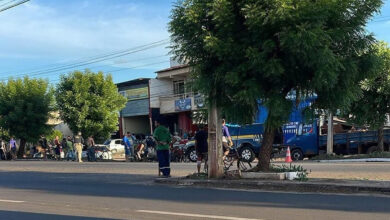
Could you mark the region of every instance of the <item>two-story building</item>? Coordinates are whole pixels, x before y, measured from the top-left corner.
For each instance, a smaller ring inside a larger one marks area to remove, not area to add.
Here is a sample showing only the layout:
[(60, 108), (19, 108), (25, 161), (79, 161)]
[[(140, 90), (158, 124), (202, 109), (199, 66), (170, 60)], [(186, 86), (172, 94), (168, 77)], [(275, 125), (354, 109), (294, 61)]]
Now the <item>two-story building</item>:
[(151, 134), (151, 129), (149, 116), (150, 104), (149, 97), (149, 78), (141, 78), (116, 84), (120, 94), (127, 98), (127, 102), (125, 108), (120, 111), (119, 128), (121, 136), (129, 132), (137, 134)]
[(193, 133), (196, 129), (196, 125), (194, 124), (193, 117), (194, 112), (204, 107), (203, 97), (193, 92), (191, 86), (190, 66), (186, 64), (180, 65), (174, 65), (169, 68), (158, 71), (156, 79), (151, 79), (149, 84), (150, 90), (150, 104), (152, 121), (160, 117), (165, 118), (172, 133), (176, 133), (180, 135), (187, 133)]

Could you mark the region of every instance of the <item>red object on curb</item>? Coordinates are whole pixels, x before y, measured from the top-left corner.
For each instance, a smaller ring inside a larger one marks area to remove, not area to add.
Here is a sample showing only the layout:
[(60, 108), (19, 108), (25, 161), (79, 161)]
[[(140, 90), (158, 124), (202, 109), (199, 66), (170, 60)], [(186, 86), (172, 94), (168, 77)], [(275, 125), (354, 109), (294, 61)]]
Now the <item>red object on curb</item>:
[(290, 149), (290, 147), (288, 147), (287, 150), (285, 161), (287, 163), (291, 163), (292, 161)]

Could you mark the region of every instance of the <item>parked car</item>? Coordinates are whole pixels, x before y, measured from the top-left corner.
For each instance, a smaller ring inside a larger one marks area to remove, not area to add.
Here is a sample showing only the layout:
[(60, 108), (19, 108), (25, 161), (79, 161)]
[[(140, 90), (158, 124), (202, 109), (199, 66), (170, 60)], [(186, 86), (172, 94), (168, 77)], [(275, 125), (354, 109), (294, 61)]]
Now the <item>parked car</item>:
[[(103, 146), (106, 146), (107, 146), (111, 153), (114, 154), (120, 153), (124, 153), (124, 145), (122, 139), (107, 139), (103, 144)], [(96, 146), (102, 146), (101, 144)]]

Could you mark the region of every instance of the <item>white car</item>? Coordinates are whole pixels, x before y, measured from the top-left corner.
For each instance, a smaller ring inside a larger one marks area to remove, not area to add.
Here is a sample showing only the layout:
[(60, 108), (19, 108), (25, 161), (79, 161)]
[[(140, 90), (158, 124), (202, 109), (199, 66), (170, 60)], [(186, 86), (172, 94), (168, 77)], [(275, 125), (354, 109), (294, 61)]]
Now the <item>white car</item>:
[(106, 146), (107, 146), (109, 150), (110, 150), (112, 154), (122, 153), (122, 155), (125, 151), (124, 150), (124, 145), (122, 139), (108, 139), (102, 144)]

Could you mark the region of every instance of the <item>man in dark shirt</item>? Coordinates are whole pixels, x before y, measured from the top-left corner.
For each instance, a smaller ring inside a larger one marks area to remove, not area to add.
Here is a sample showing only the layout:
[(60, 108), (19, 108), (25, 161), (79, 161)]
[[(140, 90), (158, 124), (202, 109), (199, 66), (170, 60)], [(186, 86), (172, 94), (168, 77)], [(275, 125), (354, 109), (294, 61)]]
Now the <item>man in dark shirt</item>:
[(200, 172), (202, 160), (206, 161), (204, 166), (206, 171), (207, 163), (208, 143), (208, 135), (206, 126), (201, 125), (200, 128), (200, 130), (196, 133), (195, 138), (195, 147), (197, 154), (197, 165), (198, 175)]

